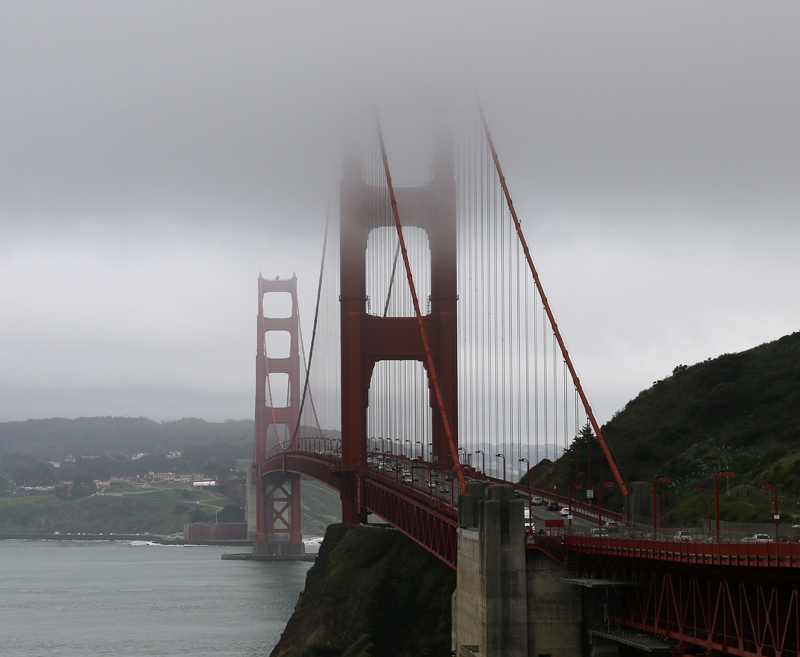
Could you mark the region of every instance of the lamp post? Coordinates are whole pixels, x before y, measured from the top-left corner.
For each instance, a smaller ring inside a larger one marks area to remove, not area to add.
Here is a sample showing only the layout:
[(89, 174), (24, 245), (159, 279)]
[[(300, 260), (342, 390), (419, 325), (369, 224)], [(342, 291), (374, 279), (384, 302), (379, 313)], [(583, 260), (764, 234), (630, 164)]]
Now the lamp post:
[(528, 488), (531, 488), (529, 474), (530, 476), (530, 463), (528, 459), (529, 458), (521, 457), (523, 458), (519, 458), (519, 462), (525, 462), (526, 464), (526, 484)]
[(571, 534), (572, 520), (572, 489), (575, 488), (579, 489), (583, 489), (583, 484), (573, 483), (568, 485), (568, 516), (570, 532)]
[(778, 527), (780, 516), (778, 510), (778, 488), (777, 484), (773, 483), (767, 483), (762, 485), (763, 488), (772, 488), (774, 492), (774, 510), (775, 532), (775, 540), (777, 544), (779, 538), (778, 535), (779, 527)]
[(526, 472), (528, 493), (528, 512), (529, 510), (528, 526), (529, 534), (532, 534), (532, 494), (530, 488), (529, 473), (530, 475), (530, 464), (527, 458), (524, 457), (519, 459), (519, 462), (526, 462), (527, 468)]
[(615, 482), (607, 481), (601, 481), (598, 486), (598, 527), (602, 527), (602, 493), (604, 487), (613, 487)]
[(503, 462), (503, 481), (506, 481), (506, 462), (504, 454), (497, 453), (496, 456), (498, 458), (502, 458)]
[(555, 485), (556, 495), (559, 495), (558, 478), (558, 468), (557, 463), (553, 462), (545, 463), (545, 467), (554, 469), (555, 477)]
[(703, 492), (703, 491), (707, 492), (708, 500), (707, 514), (708, 522), (708, 530), (709, 540), (711, 537), (711, 491), (701, 487), (697, 487), (693, 489), (696, 492)]
[(477, 454), (481, 454), (482, 464), (482, 474), (485, 478), (485, 455), (484, 451), (480, 450), (475, 450), (476, 455)]
[(652, 490), (653, 492), (653, 539), (656, 540), (657, 538), (657, 486), (656, 481), (665, 482), (670, 482), (672, 478), (656, 475), (653, 480)]
[(719, 521), (719, 477), (735, 477), (735, 473), (723, 470), (721, 470), (716, 473), (714, 478), (715, 496), (715, 518), (716, 540), (718, 543), (720, 538)]

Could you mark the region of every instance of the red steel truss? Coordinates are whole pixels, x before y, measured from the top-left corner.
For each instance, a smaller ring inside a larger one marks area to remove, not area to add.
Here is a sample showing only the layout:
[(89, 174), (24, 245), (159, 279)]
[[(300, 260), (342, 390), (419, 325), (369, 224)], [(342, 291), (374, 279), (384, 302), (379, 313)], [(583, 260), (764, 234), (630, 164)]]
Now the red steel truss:
[(684, 643), (741, 656), (766, 655), (774, 656), (797, 655), (800, 620), (798, 609), (798, 580), (789, 581), (779, 578), (748, 578), (710, 573), (704, 568), (695, 572), (655, 572), (641, 577), (643, 586), (621, 588), (620, 622), (624, 625), (679, 640)]
[(300, 477), (296, 475), (288, 475), (280, 473), (262, 478), (262, 487), (264, 491), (264, 531), (267, 542), (278, 541), (277, 535), (288, 535), (290, 543), (302, 543), (302, 532), (300, 522)]
[(713, 650), (746, 657), (796, 657), (800, 648), (800, 611), (798, 597), (800, 578), (793, 574), (800, 561), (800, 545), (787, 543), (701, 543), (564, 536), (562, 550), (566, 562), (581, 578), (619, 581), (621, 586), (606, 586), (589, 592), (592, 603), (604, 609), (594, 619), (601, 618), (604, 627), (593, 628), (614, 633), (629, 631), (648, 632), (679, 641), (674, 654), (709, 654)]
[(800, 612), (798, 608), (798, 578), (783, 576), (783, 572), (770, 569), (755, 571), (747, 567), (711, 568), (701, 566), (655, 567), (655, 562), (596, 558), (581, 563), (581, 574), (620, 580), (625, 586), (607, 587), (591, 592), (590, 602), (603, 606), (602, 626), (591, 629), (617, 628), (613, 632), (645, 631), (679, 641), (673, 654), (708, 654), (713, 650), (746, 657), (781, 657), (798, 655), (800, 631)]
[(431, 552), (453, 568), (456, 568), (457, 552), (457, 512), (447, 504), (439, 502), (432, 506), (430, 498), (415, 491), (401, 490), (390, 482), (380, 481), (371, 473), (363, 480), (364, 500), (365, 506)]
[(287, 473), (302, 474), (318, 480), (339, 491), (353, 479), (357, 482), (355, 492), (359, 505), (384, 519), (452, 567), (456, 568), (457, 542), (457, 514), (456, 509), (419, 491), (409, 489), (369, 470), (355, 472), (346, 470), (338, 465), (338, 460), (331, 456), (294, 452), (285, 452), (271, 457), (262, 464), (259, 471), (263, 477), (273, 473)]

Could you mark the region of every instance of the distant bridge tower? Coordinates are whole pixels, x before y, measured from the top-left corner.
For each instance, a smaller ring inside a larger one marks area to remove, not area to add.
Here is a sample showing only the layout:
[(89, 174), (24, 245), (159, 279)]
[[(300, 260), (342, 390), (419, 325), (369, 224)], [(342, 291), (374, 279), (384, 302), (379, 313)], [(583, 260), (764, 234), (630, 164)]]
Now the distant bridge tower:
[[(253, 476), (256, 486), (256, 529), (252, 554), (260, 556), (284, 556), (301, 554), (305, 551), (302, 541), (300, 503), (300, 476), (289, 472), (264, 473), (262, 467), (268, 455), (289, 448), (299, 419), (300, 398), (299, 324), (296, 275), (286, 280), (268, 280), (258, 277), (258, 291), (255, 426), (255, 452), (253, 464)], [(289, 294), (291, 301), (291, 314), (287, 317), (264, 317), (264, 296), (271, 293)], [(272, 331), (289, 333), (289, 357), (270, 357), (266, 353), (267, 333)], [(275, 374), (284, 374), (288, 376), (288, 398), (286, 406), (275, 406), (276, 398), (287, 395), (287, 390), (282, 383), (280, 391), (269, 377)]]
[[(375, 191), (364, 179), (362, 158), (355, 148), (346, 156), (340, 196), (341, 365), (342, 439), (341, 493), (343, 521), (353, 523), (365, 520), (363, 496), (357, 471), (367, 468), (367, 411), (370, 386), (375, 366), (381, 360), (417, 360), (425, 365), (426, 357), (415, 317), (383, 317), (368, 313), (366, 295), (366, 255), (370, 233), (377, 228), (396, 229), (391, 213), (382, 212), (374, 204)], [(430, 252), (430, 312), (424, 318), (433, 357), (452, 430), (457, 437), (457, 274), (456, 185), (453, 173), (452, 146), (441, 142), (434, 154), (432, 181), (423, 187), (394, 188), (403, 228), (418, 227), (426, 231)], [(454, 465), (439, 412), (434, 408), (432, 419), (432, 459), (448, 468)], [(407, 285), (403, 265), (399, 264), (397, 270), (397, 285)], [(436, 405), (431, 392), (431, 407)]]

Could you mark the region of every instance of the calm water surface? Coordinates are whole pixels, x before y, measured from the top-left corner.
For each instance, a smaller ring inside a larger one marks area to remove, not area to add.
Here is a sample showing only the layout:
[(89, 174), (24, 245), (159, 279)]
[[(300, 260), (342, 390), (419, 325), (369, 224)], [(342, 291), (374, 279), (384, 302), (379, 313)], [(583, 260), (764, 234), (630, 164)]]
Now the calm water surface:
[(5, 657), (173, 656), (267, 656), (274, 647), (296, 604), (311, 562), (284, 563), (221, 561), (223, 551), (244, 551), (240, 548), (161, 546), (137, 542), (88, 542), (0, 541), (0, 653)]

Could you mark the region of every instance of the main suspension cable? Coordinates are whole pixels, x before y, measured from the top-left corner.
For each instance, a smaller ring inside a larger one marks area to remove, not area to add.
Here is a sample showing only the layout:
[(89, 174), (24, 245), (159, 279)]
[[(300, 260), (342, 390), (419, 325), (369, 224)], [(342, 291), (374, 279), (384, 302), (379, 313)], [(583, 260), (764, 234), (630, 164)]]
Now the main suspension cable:
[(392, 181), (388, 163), (382, 131), (377, 111), (375, 108), (375, 118), (386, 180), (391, 200), (391, 205), (412, 299), (421, 338), (425, 352), (429, 373), (434, 390), (441, 417), (454, 465), (454, 469), (461, 487), (461, 491), (465, 491), (465, 479), (463, 469), (460, 463), (451, 424), (448, 416), (429, 343), (427, 332), (422, 317), (405, 243)]
[(541, 299), (546, 314), (563, 357), (596, 435), (617, 483), (625, 497), (629, 491), (596, 419), (571, 360), (546, 296), (537, 271), (535, 267), (505, 180), (482, 106), (478, 100), (478, 108), (480, 117), (507, 205), (512, 218), (530, 270)]
[[(316, 302), (311, 344), (310, 347), (304, 387), (296, 426), (292, 435), (291, 442), (293, 443), (299, 430), (301, 423), (302, 414), (309, 385), (309, 380), (316, 339), (322, 287), (327, 247), (328, 233), (330, 214), (331, 198), (329, 193), (328, 205), (325, 224), (323, 246)], [(298, 313), (298, 324), (299, 322), (299, 311)]]

